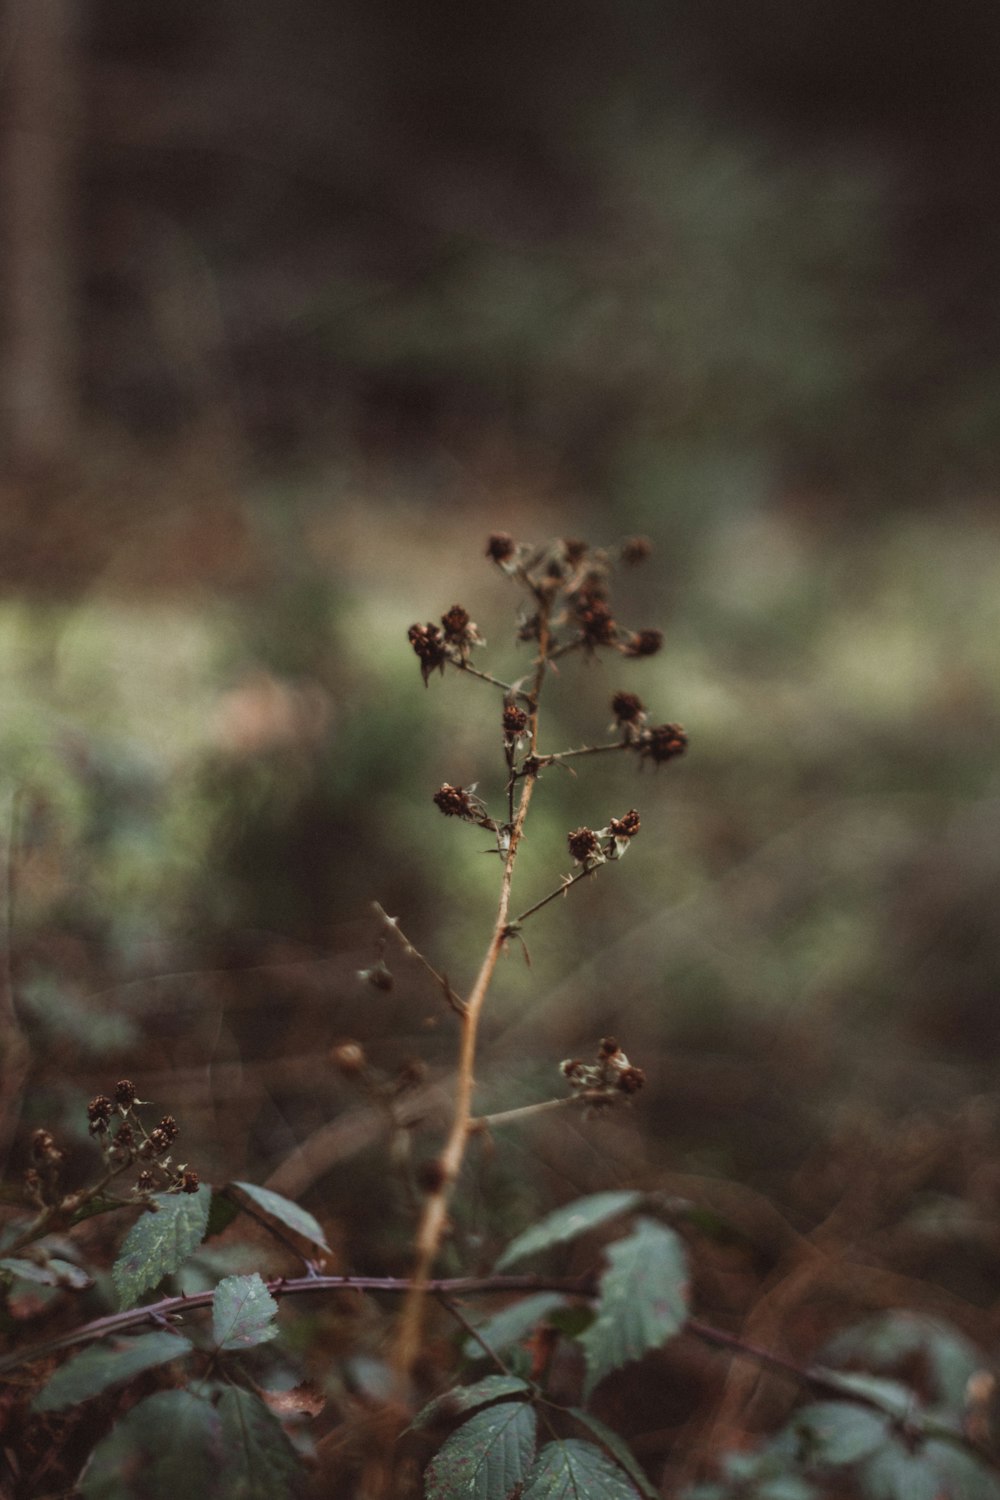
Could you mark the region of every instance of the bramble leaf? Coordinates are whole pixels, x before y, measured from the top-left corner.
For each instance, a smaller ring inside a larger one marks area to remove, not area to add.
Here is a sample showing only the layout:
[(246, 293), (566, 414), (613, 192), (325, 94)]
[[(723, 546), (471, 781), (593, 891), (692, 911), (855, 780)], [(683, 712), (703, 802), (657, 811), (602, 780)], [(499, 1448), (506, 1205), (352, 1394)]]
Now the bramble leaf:
[(144, 1212), (129, 1231), (111, 1272), (122, 1310), (134, 1306), (143, 1292), (157, 1285), (166, 1276), (177, 1270), (202, 1240), (206, 1231), (212, 1190), (203, 1184), (196, 1193), (158, 1194), (152, 1199), (158, 1206), (158, 1212)]
[(290, 1500), (304, 1477), (301, 1463), (280, 1422), (263, 1402), (251, 1392), (234, 1386), (224, 1390), (218, 1404), (218, 1413), (222, 1423), (223, 1473), (210, 1493), (219, 1500)]
[(687, 1314), (688, 1275), (682, 1244), (676, 1234), (651, 1220), (639, 1218), (631, 1234), (608, 1248), (609, 1267), (602, 1276), (596, 1321), (580, 1336), (588, 1364), (584, 1391), (588, 1395), (606, 1374), (658, 1347), (681, 1329)]
[(514, 1239), (507, 1247), (496, 1263), (496, 1270), (504, 1270), (530, 1255), (558, 1244), (567, 1242), (636, 1207), (642, 1200), (643, 1194), (635, 1190), (602, 1192), (584, 1197), (553, 1211)]
[(627, 1475), (596, 1446), (583, 1440), (568, 1439), (547, 1443), (529, 1473), (521, 1500), (592, 1500), (599, 1495), (602, 1500), (636, 1500), (638, 1492)]
[(328, 1254), (330, 1249), (319, 1223), (311, 1213), (276, 1192), (250, 1183), (238, 1181), (229, 1185), (230, 1190), (235, 1189), (237, 1194), (249, 1199), (255, 1210), (286, 1228)]
[(213, 1335), (217, 1349), (231, 1351), (252, 1347), (275, 1337), (278, 1330), (273, 1324), (277, 1313), (277, 1304), (257, 1272), (246, 1275), (227, 1276), (216, 1288), (213, 1297)]
[(220, 1500), (224, 1492), (220, 1487), (222, 1422), (215, 1408), (207, 1401), (182, 1390), (159, 1392), (136, 1404), (95, 1449), (77, 1486), (84, 1500), (177, 1500), (178, 1495), (212, 1495), (214, 1500)]
[(534, 1455), (537, 1419), (533, 1407), (525, 1402), (506, 1402), (476, 1413), (451, 1435), (428, 1466), (425, 1476), (427, 1500), (508, 1500), (523, 1484)]
[[(560, 1293), (535, 1293), (511, 1304), (476, 1326), (479, 1334), (491, 1350), (501, 1353), (518, 1343), (555, 1308), (563, 1307), (568, 1299)], [(483, 1346), (470, 1336), (462, 1348), (467, 1359), (480, 1359), (484, 1357)]]
[(20, 1257), (5, 1257), (0, 1260), (0, 1272), (39, 1284), (53, 1286), (66, 1286), (76, 1290), (83, 1290), (93, 1285), (93, 1277), (82, 1268), (63, 1259), (50, 1257), (43, 1263)]
[(423, 1407), (410, 1425), (412, 1430), (423, 1427), (440, 1418), (445, 1419), (469, 1413), (482, 1406), (511, 1395), (525, 1395), (531, 1390), (527, 1382), (517, 1377), (504, 1375), (493, 1375), (467, 1386), (459, 1386), (445, 1392)]
[(589, 1413), (579, 1408), (569, 1408), (570, 1414), (577, 1422), (586, 1427), (602, 1446), (612, 1454), (615, 1460), (628, 1474), (636, 1486), (648, 1500), (660, 1500), (660, 1492), (647, 1477), (623, 1439), (615, 1432)]
[(160, 1331), (113, 1343), (105, 1342), (86, 1349), (60, 1366), (32, 1402), (33, 1412), (57, 1411), (85, 1401), (113, 1386), (124, 1382), (143, 1371), (185, 1356), (192, 1351), (192, 1345), (183, 1335)]

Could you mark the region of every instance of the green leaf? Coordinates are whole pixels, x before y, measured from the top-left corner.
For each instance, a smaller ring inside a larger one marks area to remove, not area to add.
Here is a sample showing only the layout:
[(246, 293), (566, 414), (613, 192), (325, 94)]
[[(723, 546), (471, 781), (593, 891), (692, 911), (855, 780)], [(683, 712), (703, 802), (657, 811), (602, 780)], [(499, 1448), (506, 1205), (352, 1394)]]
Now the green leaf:
[(496, 1270), (503, 1270), (531, 1255), (555, 1245), (567, 1242), (636, 1207), (643, 1200), (643, 1194), (635, 1190), (602, 1192), (579, 1199), (554, 1211), (516, 1237), (507, 1247), (496, 1263)]
[(823, 1350), (822, 1361), (833, 1365), (860, 1364), (879, 1373), (906, 1372), (916, 1354), (929, 1372), (933, 1386), (933, 1399), (942, 1402), (955, 1417), (964, 1412), (966, 1386), (970, 1376), (986, 1364), (985, 1358), (969, 1340), (948, 1325), (925, 1315), (902, 1311), (892, 1311), (867, 1320), (838, 1334)]
[(79, 1266), (60, 1258), (50, 1257), (43, 1263), (19, 1257), (5, 1257), (0, 1260), (0, 1272), (7, 1272), (12, 1276), (44, 1285), (69, 1287), (75, 1290), (83, 1290), (93, 1285), (93, 1277)]
[(224, 1469), (209, 1492), (215, 1500), (288, 1500), (302, 1482), (303, 1474), (301, 1463), (281, 1424), (264, 1402), (251, 1392), (238, 1387), (229, 1387), (221, 1396), (217, 1407), (222, 1426)]
[(888, 1440), (891, 1418), (868, 1407), (846, 1401), (831, 1401), (811, 1404), (797, 1413), (794, 1419), (795, 1426), (808, 1443), (810, 1456), (823, 1465), (836, 1466), (854, 1464), (877, 1451)]
[(1000, 1484), (996, 1476), (972, 1455), (953, 1444), (930, 1440), (912, 1450), (893, 1439), (865, 1462), (858, 1474), (865, 1500), (999, 1500)]
[(846, 1396), (858, 1396), (877, 1403), (884, 1412), (894, 1417), (913, 1418), (919, 1404), (913, 1388), (898, 1381), (864, 1373), (834, 1371), (816, 1367), (817, 1371), (826, 1381), (831, 1382), (842, 1389)]
[(463, 1424), (445, 1443), (431, 1462), (425, 1474), (426, 1500), (508, 1500), (524, 1481), (534, 1454), (537, 1421), (533, 1406), (524, 1402), (509, 1402), (480, 1411)]
[[(567, 1299), (560, 1293), (536, 1293), (513, 1303), (477, 1326), (477, 1331), (491, 1350), (501, 1353), (517, 1344), (555, 1308), (565, 1306)], [(480, 1359), (484, 1357), (484, 1348), (471, 1336), (464, 1342), (463, 1351), (467, 1359)]]
[(609, 1500), (636, 1500), (637, 1491), (626, 1475), (599, 1448), (583, 1440), (568, 1439), (546, 1444), (529, 1473), (521, 1500)]
[(596, 1320), (581, 1337), (588, 1365), (584, 1391), (588, 1395), (606, 1374), (658, 1347), (681, 1329), (687, 1314), (688, 1275), (682, 1244), (675, 1233), (650, 1220), (640, 1218), (631, 1234), (608, 1248), (609, 1267), (602, 1277)]
[(215, 1191), (212, 1197), (211, 1206), (205, 1236), (206, 1240), (219, 1235), (237, 1219), (241, 1210), (235, 1199), (231, 1198), (223, 1191)]
[(252, 1347), (275, 1337), (278, 1331), (273, 1322), (277, 1314), (277, 1304), (257, 1272), (246, 1275), (227, 1276), (217, 1287), (213, 1296), (213, 1335), (217, 1349), (231, 1351)]
[(101, 1343), (85, 1350), (59, 1367), (32, 1402), (33, 1412), (55, 1411), (80, 1403), (115, 1385), (123, 1383), (143, 1371), (185, 1356), (191, 1352), (193, 1346), (184, 1336), (168, 1332), (155, 1332), (125, 1340)]
[(158, 1392), (133, 1407), (94, 1451), (77, 1487), (85, 1500), (176, 1500), (179, 1495), (220, 1497), (222, 1422), (213, 1405), (186, 1390)]
[(229, 1185), (229, 1190), (236, 1190), (251, 1202), (256, 1211), (284, 1226), (298, 1236), (325, 1252), (330, 1253), (330, 1249), (320, 1225), (312, 1214), (281, 1195), (263, 1187), (244, 1182), (235, 1182)]
[(621, 1437), (592, 1415), (579, 1408), (569, 1408), (570, 1415), (578, 1422), (586, 1427), (602, 1446), (608, 1450), (616, 1461), (628, 1474), (638, 1489), (650, 1500), (660, 1500), (660, 1490), (654, 1487)]
[(158, 1285), (164, 1277), (175, 1272), (203, 1239), (208, 1219), (212, 1190), (203, 1184), (196, 1193), (158, 1194), (152, 1199), (158, 1206), (158, 1212), (144, 1212), (128, 1233), (111, 1272), (122, 1310), (134, 1306), (143, 1292)]
[(531, 1389), (527, 1382), (514, 1376), (493, 1375), (467, 1386), (459, 1386), (445, 1392), (430, 1402), (419, 1412), (410, 1425), (411, 1430), (418, 1429), (440, 1419), (447, 1419), (466, 1414), (482, 1406), (511, 1395), (527, 1395)]

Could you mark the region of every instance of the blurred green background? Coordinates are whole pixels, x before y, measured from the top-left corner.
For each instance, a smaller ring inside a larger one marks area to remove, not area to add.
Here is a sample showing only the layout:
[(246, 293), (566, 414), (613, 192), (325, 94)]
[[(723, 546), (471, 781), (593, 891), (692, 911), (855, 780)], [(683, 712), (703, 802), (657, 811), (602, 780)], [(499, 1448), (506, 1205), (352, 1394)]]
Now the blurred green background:
[[(666, 631), (665, 651), (650, 662), (570, 661), (553, 687), (547, 749), (604, 738), (612, 692), (625, 686), (691, 733), (690, 755), (652, 775), (610, 756), (543, 778), (519, 880), (526, 906), (566, 869), (565, 831), (639, 806), (644, 830), (630, 858), (546, 912), (530, 931), (531, 969), (512, 951), (499, 977), (481, 1076), (483, 1107), (505, 1107), (558, 1092), (557, 1062), (613, 1031), (650, 1076), (648, 1093), (628, 1121), (559, 1136), (549, 1168), (557, 1192), (670, 1169), (740, 1178), (818, 1214), (837, 1186), (804, 1189), (793, 1175), (833, 1132), (952, 1117), (973, 1096), (993, 1110), (998, 1021), (998, 460), (1000, 284), (996, 221), (998, 11), (972, 2), (916, 15), (902, 5), (569, 3), (513, 7), (242, 1), (65, 0), (9, 9), (1, 86), (9, 228), (3, 255), (3, 474), (0, 480), (0, 746), (14, 995), (35, 1059), (22, 1116), (86, 1145), (82, 1102), (125, 1072), (180, 1119), (204, 1175), (278, 1176), (342, 1219), (350, 1259), (402, 1256), (407, 1228), (384, 1229), (385, 1168), (378, 1144), (334, 1148), (317, 1168), (279, 1174), (330, 1120), (360, 1115), (357, 1092), (325, 1060), (331, 1043), (356, 1035), (386, 1071), (417, 1055), (445, 1078), (454, 1052), (451, 1021), (403, 959), (391, 994), (356, 980), (376, 955), (375, 898), (457, 986), (467, 983), (489, 929), (497, 875), (477, 833), (439, 818), (429, 799), (443, 780), (500, 792), (496, 704), (482, 685), (450, 677), (423, 690), (405, 629), (461, 600), (489, 640), (483, 663), (504, 677), (527, 668), (529, 648), (513, 644), (513, 590), (482, 556), (486, 533), (653, 539), (653, 559), (620, 582), (620, 618)], [(519, 1136), (468, 1202), (469, 1230), (484, 1236), (517, 1194), (546, 1193), (543, 1146)], [(924, 1185), (945, 1199), (967, 1190), (945, 1176)]]

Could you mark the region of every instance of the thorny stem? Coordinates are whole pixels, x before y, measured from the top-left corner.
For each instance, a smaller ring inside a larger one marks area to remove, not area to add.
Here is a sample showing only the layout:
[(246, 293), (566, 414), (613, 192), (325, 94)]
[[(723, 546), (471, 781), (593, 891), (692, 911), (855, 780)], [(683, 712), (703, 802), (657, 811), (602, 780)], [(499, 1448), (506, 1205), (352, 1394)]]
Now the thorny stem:
[(458, 669), (503, 690), (505, 694), (521, 698), (530, 703), (530, 694), (520, 689), (515, 685), (505, 683), (491, 674), (473, 666), (467, 661), (451, 657), (452, 664)]
[(531, 768), (523, 777), (520, 796), (510, 831), (510, 839), (504, 862), (496, 918), (487, 949), (463, 1013), (452, 1124), (438, 1162), (438, 1180), (426, 1198), (415, 1241), (416, 1258), (411, 1284), (401, 1314), (391, 1360), (397, 1373), (404, 1381), (412, 1370), (420, 1351), (427, 1284), (447, 1226), (448, 1205), (463, 1162), (469, 1136), (479, 1023), (495, 968), (508, 936), (508, 918), (512, 881), (519, 845), (537, 777), (538, 704), (548, 664), (549, 638), (549, 609), (542, 600), (539, 613), (539, 652), (528, 698)]
[[(176, 1327), (187, 1314), (211, 1307), (215, 1293), (210, 1290), (188, 1295), (180, 1295), (98, 1318), (65, 1333), (0, 1359), (0, 1377), (61, 1351), (150, 1324), (157, 1328)], [(816, 1392), (886, 1413), (887, 1409), (873, 1396), (851, 1389), (838, 1379), (836, 1372), (802, 1364), (701, 1321), (688, 1318), (680, 1331), (710, 1346), (767, 1367)], [(432, 1279), (419, 1284), (419, 1293), (436, 1296), (473, 1336), (477, 1334), (456, 1309), (452, 1298), (497, 1294), (530, 1294), (549, 1291), (591, 1300), (599, 1295), (598, 1277), (592, 1273), (578, 1277), (550, 1277), (527, 1274)], [(264, 1283), (275, 1300), (286, 1296), (343, 1291), (412, 1295), (416, 1285), (410, 1278), (314, 1275), (295, 1278), (275, 1277)], [(926, 1436), (945, 1441), (970, 1453), (992, 1469), (1000, 1472), (1000, 1457), (967, 1434), (945, 1423), (921, 1416), (921, 1430)], [(179, 1343), (178, 1354), (187, 1352)]]
[(565, 894), (573, 886), (594, 873), (599, 866), (596, 865), (582, 869), (572, 876), (564, 878), (560, 886), (523, 912), (508, 925), (508, 935), (512, 934), (522, 922), (552, 901)]
[(462, 1015), (465, 1009), (464, 1003), (451, 987), (446, 977), (435, 969), (426, 958), (406, 937), (398, 925), (398, 919), (389, 916), (378, 901), (372, 903), (375, 913), (401, 945), (405, 954), (419, 963), (441, 989), (448, 1004), (457, 1014)]
[(600, 745), (583, 747), (546, 755), (540, 759), (540, 765), (558, 764), (567, 759), (586, 755), (625, 750), (633, 748), (633, 743), (627, 740), (620, 740), (612, 743)]

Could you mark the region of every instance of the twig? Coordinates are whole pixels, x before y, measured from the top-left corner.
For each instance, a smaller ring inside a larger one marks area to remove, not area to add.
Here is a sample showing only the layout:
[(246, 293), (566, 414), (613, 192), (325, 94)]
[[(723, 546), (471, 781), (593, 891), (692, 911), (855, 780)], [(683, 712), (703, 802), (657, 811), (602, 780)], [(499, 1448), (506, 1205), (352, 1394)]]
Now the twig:
[[(448, 1204), (462, 1164), (469, 1137), (478, 1028), (489, 986), (508, 935), (508, 919), (513, 871), (538, 771), (530, 769), (525, 775), (505, 857), (496, 917), (487, 949), (463, 1014), (452, 1125), (437, 1165), (438, 1180), (427, 1197), (415, 1241), (416, 1261), (410, 1290), (401, 1313), (391, 1361), (399, 1376), (407, 1379), (420, 1351), (426, 1285), (446, 1229)], [(543, 603), (539, 613), (539, 652), (529, 697), (530, 753), (537, 756), (538, 703), (545, 676), (549, 637), (548, 606)]]
[(630, 749), (634, 747), (632, 742), (625, 740), (620, 740), (611, 743), (591, 746), (586, 746), (561, 752), (548, 754), (540, 758), (539, 763), (542, 766), (553, 764), (558, 764), (567, 759), (582, 756)]
[(530, 702), (530, 694), (518, 688), (518, 686), (505, 683), (491, 674), (473, 666), (468, 661), (449, 657), (449, 659), (456, 668), (503, 690), (506, 695), (513, 697), (519, 697)]
[(423, 955), (406, 937), (398, 925), (398, 919), (389, 916), (379, 902), (375, 901), (371, 904), (376, 914), (401, 945), (405, 954), (418, 962), (441, 989), (447, 1003), (460, 1016), (465, 1014), (466, 1004), (451, 987), (446, 977), (438, 972)]
[(516, 918), (508, 924), (507, 931), (508, 936), (512, 935), (522, 922), (552, 901), (563, 895), (573, 886), (594, 873), (599, 866), (595, 866), (580, 869), (574, 876), (564, 877), (562, 884), (539, 901), (524, 911)]
[(589, 1091), (581, 1091), (574, 1094), (522, 1106), (488, 1115), (478, 1116), (470, 1120), (469, 1129), (471, 1133), (483, 1133), (496, 1127), (522, 1121), (530, 1117), (576, 1105), (585, 1105), (589, 1100)]

